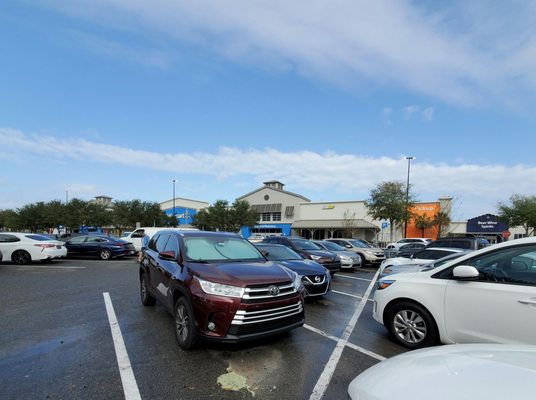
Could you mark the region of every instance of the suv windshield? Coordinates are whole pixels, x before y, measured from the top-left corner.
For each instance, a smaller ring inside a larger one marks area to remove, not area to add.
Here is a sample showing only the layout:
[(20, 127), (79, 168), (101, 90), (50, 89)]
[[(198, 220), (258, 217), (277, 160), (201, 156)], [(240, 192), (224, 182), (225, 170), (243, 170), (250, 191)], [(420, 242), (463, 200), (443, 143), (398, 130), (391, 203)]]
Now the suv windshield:
[(312, 242), (308, 240), (304, 239), (299, 239), (297, 240), (292, 240), (292, 242), (298, 250), (322, 250), (319, 246)]
[(193, 237), (184, 239), (185, 254), (187, 259), (194, 261), (200, 261), (204, 262), (215, 261), (266, 261), (262, 255), (251, 243), (244, 239), (231, 237)]

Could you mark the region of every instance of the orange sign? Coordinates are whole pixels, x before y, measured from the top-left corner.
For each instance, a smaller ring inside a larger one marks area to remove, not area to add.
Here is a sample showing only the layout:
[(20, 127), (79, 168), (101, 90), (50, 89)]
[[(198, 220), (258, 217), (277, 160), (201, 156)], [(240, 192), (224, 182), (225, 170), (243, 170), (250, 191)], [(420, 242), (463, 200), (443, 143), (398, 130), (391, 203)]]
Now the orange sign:
[[(430, 221), (434, 219), (434, 218), (440, 210), (440, 202), (433, 202), (431, 203), (417, 203), (413, 205), (410, 209), (410, 211), (413, 215), (418, 216), (426, 215)], [(415, 218), (414, 218), (408, 222), (407, 227), (407, 237), (422, 237), (435, 239), (437, 236), (437, 227), (433, 226), (424, 230), (415, 226)]]

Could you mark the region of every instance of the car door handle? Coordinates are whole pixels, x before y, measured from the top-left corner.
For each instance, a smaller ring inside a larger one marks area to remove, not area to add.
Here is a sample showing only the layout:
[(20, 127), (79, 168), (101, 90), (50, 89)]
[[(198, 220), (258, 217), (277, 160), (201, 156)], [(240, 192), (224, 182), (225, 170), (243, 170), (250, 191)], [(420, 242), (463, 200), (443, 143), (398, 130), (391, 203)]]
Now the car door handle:
[(536, 300), (518, 300), (519, 303), (529, 305), (536, 305)]

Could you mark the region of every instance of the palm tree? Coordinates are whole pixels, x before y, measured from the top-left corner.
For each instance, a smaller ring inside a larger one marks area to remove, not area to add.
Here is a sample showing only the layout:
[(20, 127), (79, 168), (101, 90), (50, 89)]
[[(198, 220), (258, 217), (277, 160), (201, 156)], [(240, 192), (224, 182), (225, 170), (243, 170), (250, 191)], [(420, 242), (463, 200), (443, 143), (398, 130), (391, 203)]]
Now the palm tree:
[(442, 232), (450, 225), (451, 221), (449, 214), (443, 211), (439, 211), (435, 216), (433, 220), (433, 225), (437, 226), (438, 234), (438, 238), (442, 236)]
[(425, 213), (422, 215), (417, 215), (414, 219), (415, 225), (419, 230), (420, 228), (422, 233), (421, 237), (424, 238), (424, 234), (425, 230), (433, 226), (434, 225), (434, 221)]

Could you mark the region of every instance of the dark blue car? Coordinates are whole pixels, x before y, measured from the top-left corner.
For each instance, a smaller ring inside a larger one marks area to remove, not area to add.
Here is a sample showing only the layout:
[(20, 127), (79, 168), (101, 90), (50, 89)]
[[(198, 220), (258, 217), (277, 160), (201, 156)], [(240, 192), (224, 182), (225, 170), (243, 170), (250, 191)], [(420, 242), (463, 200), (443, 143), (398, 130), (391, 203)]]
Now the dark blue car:
[(99, 257), (103, 260), (108, 260), (112, 258), (135, 254), (135, 250), (133, 244), (120, 239), (105, 235), (82, 235), (71, 238), (64, 244), (68, 251), (67, 256), (70, 257)]
[(269, 260), (274, 261), (296, 272), (300, 277), (306, 292), (306, 297), (312, 297), (321, 296), (325, 294), (329, 291), (331, 282), (331, 276), (328, 269), (315, 261), (309, 260), (304, 258), (293, 250), (286, 246), (277, 244), (257, 243), (255, 245)]

